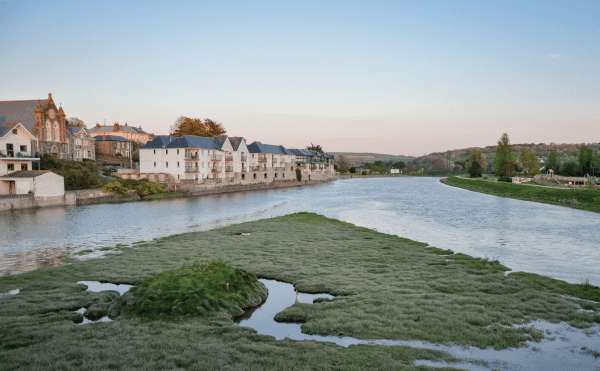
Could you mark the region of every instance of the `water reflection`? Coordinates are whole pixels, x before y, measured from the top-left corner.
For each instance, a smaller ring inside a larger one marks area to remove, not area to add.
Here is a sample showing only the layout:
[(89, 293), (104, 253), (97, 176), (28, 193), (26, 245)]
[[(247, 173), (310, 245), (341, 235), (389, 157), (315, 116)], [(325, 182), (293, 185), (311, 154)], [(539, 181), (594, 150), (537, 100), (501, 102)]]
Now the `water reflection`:
[[(527, 347), (506, 349), (500, 351), (470, 347), (439, 345), (421, 341), (408, 341), (379, 339), (363, 340), (350, 337), (311, 335), (301, 333), (301, 324), (293, 323), (279, 323), (274, 320), (275, 315), (295, 303), (295, 294), (293, 286), (287, 283), (264, 279), (259, 279), (270, 290), (267, 299), (249, 318), (240, 320), (237, 325), (254, 328), (259, 334), (273, 336), (278, 340), (288, 338), (294, 340), (313, 340), (334, 343), (345, 347), (357, 345), (406, 346), (445, 351), (465, 361), (457, 364), (437, 363), (429, 361), (417, 361), (415, 365), (426, 365), (436, 367), (456, 367), (469, 370), (489, 370), (472, 362), (485, 361), (491, 369), (508, 370), (597, 370), (596, 358), (590, 349), (595, 349), (600, 342), (600, 326), (596, 325), (591, 329), (583, 330), (574, 328), (565, 323), (555, 324), (539, 320), (523, 326), (532, 326), (546, 333), (547, 337), (539, 343), (528, 341)], [(301, 303), (311, 302), (317, 297), (333, 297), (326, 294), (302, 294)]]
[(108, 204), (77, 207), (62, 207), (4, 212), (0, 218), (0, 234), (5, 237), (0, 241), (0, 275), (25, 271), (48, 264), (60, 264), (59, 257), (78, 250), (93, 249), (150, 240), (178, 233), (207, 230), (231, 224), (305, 211), (314, 212), (362, 226), (478, 257), (496, 258), (515, 271), (526, 271), (546, 275), (578, 284), (588, 279), (592, 284), (600, 285), (600, 250), (597, 246), (600, 235), (600, 214), (561, 207), (489, 196), (443, 185), (437, 178), (373, 178), (341, 180), (323, 185), (254, 192), (244, 192), (179, 199), (121, 204)]
[(128, 291), (134, 286), (131, 285), (123, 284), (101, 283), (97, 281), (79, 281), (76, 283), (86, 285), (87, 287), (86, 291), (96, 292), (107, 291), (115, 291), (119, 292), (119, 295), (122, 295)]

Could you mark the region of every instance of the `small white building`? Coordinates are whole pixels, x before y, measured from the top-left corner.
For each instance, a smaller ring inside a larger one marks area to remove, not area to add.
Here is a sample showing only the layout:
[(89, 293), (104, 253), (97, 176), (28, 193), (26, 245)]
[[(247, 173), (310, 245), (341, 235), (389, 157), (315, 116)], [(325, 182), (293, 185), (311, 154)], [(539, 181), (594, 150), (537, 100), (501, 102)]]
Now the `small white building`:
[(39, 161), (40, 159), (35, 157), (34, 150), (37, 146), (37, 140), (21, 123), (0, 123), (0, 176), (5, 175), (14, 171), (27, 170), (33, 170), (33, 161)]
[(398, 169), (390, 169), (390, 173), (393, 174), (399, 174), (400, 172), (400, 170)]
[(32, 193), (34, 197), (49, 197), (64, 196), (65, 192), (64, 187), (64, 177), (47, 170), (31, 170), (29, 171), (16, 171), (4, 176), (0, 176), (0, 195), (10, 195), (27, 194)]

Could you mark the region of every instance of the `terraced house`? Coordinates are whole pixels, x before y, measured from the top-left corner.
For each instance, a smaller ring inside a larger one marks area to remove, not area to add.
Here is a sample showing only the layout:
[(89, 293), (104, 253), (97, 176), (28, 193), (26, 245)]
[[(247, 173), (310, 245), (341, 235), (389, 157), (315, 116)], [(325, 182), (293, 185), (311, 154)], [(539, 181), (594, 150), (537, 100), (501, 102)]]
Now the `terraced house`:
[(94, 137), (99, 135), (118, 136), (126, 139), (132, 142), (136, 142), (142, 145), (146, 144), (154, 135), (146, 132), (140, 126), (136, 128), (127, 124), (121, 125), (117, 122), (112, 126), (102, 125), (96, 124), (94, 128), (89, 129), (89, 134)]

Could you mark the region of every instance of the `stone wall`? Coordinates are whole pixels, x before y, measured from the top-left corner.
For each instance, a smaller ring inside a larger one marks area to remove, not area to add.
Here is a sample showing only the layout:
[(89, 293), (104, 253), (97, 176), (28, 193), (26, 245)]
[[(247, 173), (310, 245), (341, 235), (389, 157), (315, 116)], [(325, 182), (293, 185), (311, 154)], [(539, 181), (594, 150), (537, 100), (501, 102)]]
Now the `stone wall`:
[(76, 205), (76, 197), (72, 193), (66, 192), (64, 196), (48, 197), (33, 197), (33, 195), (16, 195), (13, 197), (6, 197), (0, 198), (0, 211), (6, 211), (20, 209), (55, 206), (72, 206)]

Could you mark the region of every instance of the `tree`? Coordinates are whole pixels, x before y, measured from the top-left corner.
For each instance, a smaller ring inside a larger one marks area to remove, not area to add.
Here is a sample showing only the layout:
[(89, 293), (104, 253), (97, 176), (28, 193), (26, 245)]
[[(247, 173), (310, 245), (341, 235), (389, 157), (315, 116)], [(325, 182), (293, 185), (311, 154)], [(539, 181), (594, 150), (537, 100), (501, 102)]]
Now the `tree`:
[(406, 169), (408, 173), (411, 173), (415, 171), (415, 166), (412, 162), (408, 162), (406, 166)]
[(398, 162), (395, 162), (394, 164), (394, 168), (396, 168), (402, 171), (406, 166), (406, 164), (402, 161)]
[(320, 145), (313, 145), (312, 141), (311, 144), (311, 145), (306, 147), (307, 150), (313, 151), (317, 153), (325, 153)]
[(351, 167), (349, 170), (350, 173), (356, 173), (356, 167)]
[(503, 181), (509, 181), (509, 178), (513, 176), (515, 172), (515, 166), (517, 163), (514, 157), (508, 134), (504, 133), (498, 143), (496, 152), (496, 156), (494, 160), (494, 173)]
[(548, 161), (545, 167), (545, 168), (547, 172), (550, 168), (551, 169), (555, 172), (557, 172), (558, 171), (559, 163), (558, 155), (556, 151), (552, 150), (549, 156)]
[(67, 119), (66, 118), (67, 124), (67, 125), (72, 127), (83, 128), (88, 129), (83, 121), (84, 120), (79, 119), (75, 117), (71, 117)]
[(190, 135), (206, 137), (212, 137), (226, 134), (226, 131), (221, 123), (207, 118), (203, 120), (196, 118), (193, 119), (188, 117), (180, 116), (171, 127), (171, 136), (177, 136)]
[(470, 167), (472, 163), (477, 162), (479, 163), (480, 168), (482, 172), (486, 170), (488, 166), (485, 155), (482, 154), (480, 150), (474, 148), (471, 152), (466, 164), (465, 168), (469, 168)]
[(593, 151), (586, 146), (582, 146), (580, 150), (578, 158), (579, 158), (579, 162), (582, 174), (583, 175), (588, 174), (592, 171), (590, 169), (593, 155)]
[(473, 161), (469, 169), (469, 173), (471, 178), (475, 178), (483, 176), (482, 175), (482, 170), (481, 166), (478, 161)]
[(447, 166), (445, 162), (441, 159), (440, 160), (439, 158), (435, 160), (432, 165), (432, 170), (441, 171), (447, 170)]
[(341, 172), (339, 173), (347, 173), (351, 165), (350, 163), (345, 156), (341, 155), (340, 154), (335, 160), (337, 167), (337, 171)]
[(576, 176), (579, 172), (579, 165), (578, 156), (575, 154), (571, 156), (568, 156), (562, 161), (560, 170), (562, 175), (567, 176)]
[(520, 155), (519, 160), (524, 173), (528, 177), (532, 177), (539, 174), (539, 161), (537, 157), (534, 152), (530, 152), (526, 149), (523, 149)]
[(594, 151), (592, 158), (591, 164), (592, 170), (592, 174), (595, 175), (600, 172), (600, 151)]

